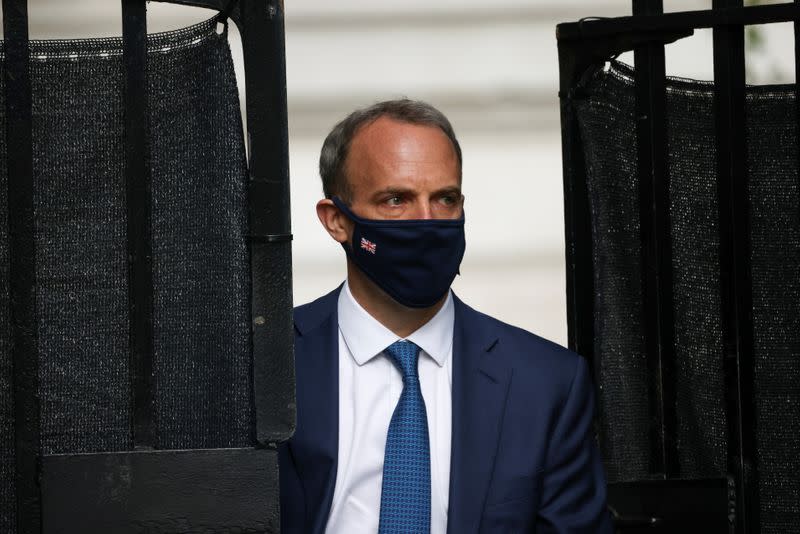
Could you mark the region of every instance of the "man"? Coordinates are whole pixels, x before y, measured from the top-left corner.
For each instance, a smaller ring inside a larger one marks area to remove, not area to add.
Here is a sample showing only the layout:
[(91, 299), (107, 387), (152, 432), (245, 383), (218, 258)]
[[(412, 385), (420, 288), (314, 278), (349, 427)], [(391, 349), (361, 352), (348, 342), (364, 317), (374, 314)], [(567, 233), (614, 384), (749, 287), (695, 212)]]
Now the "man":
[(604, 473), (592, 438), (593, 396), (586, 363), (579, 356), (534, 335), (485, 316), (465, 305), (449, 291), (465, 249), (460, 147), (447, 119), (433, 107), (414, 100), (386, 101), (353, 113), (334, 127), (324, 143), (319, 163), (325, 197), (316, 207), (324, 229), (345, 248), (348, 279), (339, 289), (296, 310), (297, 433), (280, 448), (282, 533), (404, 533), (463, 534), (479, 532), (598, 533), (612, 532), (606, 510)]

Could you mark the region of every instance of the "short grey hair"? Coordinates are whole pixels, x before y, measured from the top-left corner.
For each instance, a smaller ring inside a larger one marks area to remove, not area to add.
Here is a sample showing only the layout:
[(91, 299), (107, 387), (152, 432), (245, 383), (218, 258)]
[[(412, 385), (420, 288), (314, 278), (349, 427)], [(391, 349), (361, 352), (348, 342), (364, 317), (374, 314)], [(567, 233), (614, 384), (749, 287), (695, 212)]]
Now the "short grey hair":
[(461, 148), (450, 123), (443, 113), (428, 103), (404, 98), (380, 102), (353, 112), (340, 122), (335, 125), (324, 141), (320, 155), (319, 170), (322, 181), (324, 194), (327, 199), (338, 195), (344, 202), (351, 202), (352, 192), (345, 171), (345, 166), (351, 142), (360, 128), (384, 116), (404, 123), (439, 127), (451, 142), (457, 156), (459, 177), (461, 180), (462, 156)]

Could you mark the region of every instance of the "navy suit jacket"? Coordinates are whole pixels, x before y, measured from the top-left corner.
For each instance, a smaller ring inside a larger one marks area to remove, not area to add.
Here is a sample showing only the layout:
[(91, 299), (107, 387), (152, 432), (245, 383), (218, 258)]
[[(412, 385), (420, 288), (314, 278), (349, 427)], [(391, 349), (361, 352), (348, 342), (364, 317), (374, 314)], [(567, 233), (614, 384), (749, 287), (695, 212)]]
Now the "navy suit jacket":
[[(592, 437), (593, 390), (583, 358), (555, 344), (479, 313), (454, 297), (455, 310), (452, 393), (452, 435), (448, 525), (447, 534), (494, 533), (611, 533), (612, 529), (606, 507), (606, 490), (602, 465)], [(294, 437), (279, 446), (282, 534), (323, 534), (330, 510), (337, 472), (338, 442), (338, 331), (337, 308), (339, 289), (295, 310), (295, 348), (297, 391), (297, 428)]]

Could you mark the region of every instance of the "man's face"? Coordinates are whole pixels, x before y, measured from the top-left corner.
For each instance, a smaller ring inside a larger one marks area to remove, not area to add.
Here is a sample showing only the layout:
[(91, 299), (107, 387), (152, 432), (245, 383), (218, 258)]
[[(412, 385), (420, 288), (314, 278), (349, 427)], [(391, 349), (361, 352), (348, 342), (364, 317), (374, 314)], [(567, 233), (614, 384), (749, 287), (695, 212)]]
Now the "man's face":
[(352, 195), (350, 207), (355, 214), (365, 219), (455, 219), (462, 215), (463, 207), (457, 155), (448, 137), (438, 127), (403, 123), (384, 116), (359, 129), (351, 143), (345, 169)]

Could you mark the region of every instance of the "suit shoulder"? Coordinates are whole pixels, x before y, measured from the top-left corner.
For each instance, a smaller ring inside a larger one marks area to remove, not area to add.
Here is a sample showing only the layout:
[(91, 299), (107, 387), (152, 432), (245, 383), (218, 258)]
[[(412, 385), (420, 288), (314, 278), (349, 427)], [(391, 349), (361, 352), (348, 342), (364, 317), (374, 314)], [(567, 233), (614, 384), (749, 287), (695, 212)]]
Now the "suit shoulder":
[(552, 398), (554, 402), (562, 403), (579, 377), (585, 377), (589, 372), (586, 359), (578, 354), (560, 345), (521, 328), (515, 327), (497, 320), (498, 327), (503, 329), (505, 335), (498, 339), (498, 350), (511, 362), (515, 373), (522, 378), (523, 382), (530, 384), (538, 384), (542, 390), (559, 391)]
[(311, 330), (317, 326), (337, 310), (338, 296), (342, 286), (339, 287), (327, 294), (318, 298), (311, 302), (297, 306), (293, 311), (294, 322), (296, 330), (300, 333)]
[(555, 374), (570, 382), (575, 374), (577, 366), (584, 362), (584, 358), (572, 351), (552, 341), (546, 339), (522, 328), (511, 325), (488, 315), (472, 310), (481, 321), (497, 333), (497, 349), (512, 360), (515, 369), (528, 371), (539, 374), (544, 372), (551, 375)]
[(313, 315), (318, 308), (325, 305), (326, 301), (330, 294), (319, 297), (315, 300), (293, 307), (293, 313), (295, 318), (299, 317), (303, 318), (309, 315)]

